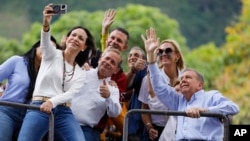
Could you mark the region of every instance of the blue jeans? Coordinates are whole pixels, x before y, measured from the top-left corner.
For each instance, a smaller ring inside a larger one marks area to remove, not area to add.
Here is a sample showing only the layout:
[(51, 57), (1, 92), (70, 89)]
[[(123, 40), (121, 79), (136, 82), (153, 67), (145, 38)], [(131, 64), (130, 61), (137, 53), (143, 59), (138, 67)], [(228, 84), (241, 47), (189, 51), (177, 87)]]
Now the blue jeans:
[[(54, 131), (57, 137), (60, 141), (85, 141), (85, 138), (83, 133), (78, 122), (75, 118), (71, 111), (69, 107), (62, 106), (58, 105), (60, 106), (55, 107), (52, 111), (54, 115)], [(18, 137), (18, 141), (40, 141), (44, 135), (48, 132), (49, 126), (49, 114), (40, 111), (34, 110), (28, 110), (23, 123), (20, 133)], [(40, 106), (43, 102), (41, 101), (35, 101), (30, 104)]]
[(0, 106), (0, 141), (11, 141), (13, 137), (18, 135), (20, 129), (25, 115), (26, 113), (26, 109), (13, 107), (5, 106)]
[(86, 141), (100, 141), (100, 132), (88, 126), (81, 126), (82, 132), (84, 133)]
[[(131, 135), (139, 137), (141, 139), (142, 139), (144, 130), (145, 127), (141, 117), (141, 114), (135, 113), (137, 114), (133, 114), (128, 117), (129, 121), (128, 119), (128, 135)], [(138, 99), (138, 94), (134, 93), (131, 95), (130, 102), (128, 110), (133, 109), (140, 109), (141, 107), (141, 103)]]

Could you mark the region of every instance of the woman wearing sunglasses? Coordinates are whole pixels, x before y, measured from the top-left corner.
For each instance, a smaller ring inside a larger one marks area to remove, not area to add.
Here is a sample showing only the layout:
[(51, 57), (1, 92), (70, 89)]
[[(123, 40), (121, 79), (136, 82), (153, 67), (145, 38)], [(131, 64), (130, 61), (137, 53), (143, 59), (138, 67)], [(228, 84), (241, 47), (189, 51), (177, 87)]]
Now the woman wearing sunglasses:
[(160, 46), (157, 52), (157, 55), (160, 67), (161, 67), (163, 72), (168, 76), (170, 85), (173, 86), (173, 85), (175, 81), (178, 77), (180, 73), (178, 72), (185, 68), (184, 59), (178, 43), (175, 40), (171, 39), (167, 39), (162, 41)]
[[(167, 39), (162, 41), (156, 53), (158, 61), (159, 67), (160, 67), (162, 72), (169, 82), (166, 85), (174, 86), (174, 84), (179, 77), (180, 75), (180, 71), (185, 68), (184, 59), (181, 52), (179, 45), (175, 40), (169, 39)], [(173, 116), (155, 115), (142, 114), (142, 118), (146, 128), (145, 127), (144, 141), (158, 141), (159, 139), (162, 141), (170, 141), (175, 140), (176, 121), (176, 117)], [(159, 110), (168, 110), (168, 108), (163, 105), (159, 100), (155, 94), (153, 90), (151, 85), (149, 76), (147, 75), (143, 80), (139, 95), (139, 99), (142, 103), (142, 109)], [(145, 39), (143, 36), (142, 39), (143, 39), (145, 44), (146, 44)], [(164, 128), (164, 134), (163, 132), (162, 134), (163, 130)]]

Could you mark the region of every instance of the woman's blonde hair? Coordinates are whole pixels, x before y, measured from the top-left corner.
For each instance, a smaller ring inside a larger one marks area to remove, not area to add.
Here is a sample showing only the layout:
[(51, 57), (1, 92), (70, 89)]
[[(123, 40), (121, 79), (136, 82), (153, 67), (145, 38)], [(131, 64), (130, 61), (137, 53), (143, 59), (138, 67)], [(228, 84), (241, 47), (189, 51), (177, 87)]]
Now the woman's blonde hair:
[(181, 70), (185, 68), (184, 56), (183, 58), (183, 56), (179, 45), (178, 42), (172, 39), (165, 39), (167, 40), (163, 40), (161, 43), (161, 44), (165, 43), (169, 43), (173, 45), (176, 51), (180, 56), (179, 60), (177, 62), (177, 68), (179, 68)]

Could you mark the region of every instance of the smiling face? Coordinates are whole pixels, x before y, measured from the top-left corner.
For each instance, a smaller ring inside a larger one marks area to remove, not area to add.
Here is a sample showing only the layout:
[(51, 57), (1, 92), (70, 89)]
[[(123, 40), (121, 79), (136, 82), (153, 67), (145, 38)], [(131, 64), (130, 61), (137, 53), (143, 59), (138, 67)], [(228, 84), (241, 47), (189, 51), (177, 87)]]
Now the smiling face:
[(179, 55), (174, 46), (174, 45), (168, 42), (163, 42), (165, 43), (162, 43), (158, 50), (157, 54), (159, 58), (160, 64), (164, 66), (167, 65), (172, 65), (174, 64), (175, 66), (179, 58)]
[(197, 73), (195, 71), (187, 70), (189, 71), (184, 71), (182, 75), (181, 74), (180, 85), (180, 89), (182, 94), (189, 100), (193, 94), (202, 89), (203, 87), (203, 83), (198, 77)]
[(143, 58), (143, 54), (142, 54), (141, 50), (134, 48), (135, 49), (132, 48), (128, 55), (128, 60), (127, 58), (128, 65), (130, 68), (135, 64), (138, 59), (142, 59)]
[(86, 32), (82, 29), (81, 28), (77, 28), (73, 30), (72, 31), (69, 35), (66, 40), (66, 48), (71, 48), (71, 49), (79, 51), (84, 50), (86, 49), (86, 45), (84, 44), (86, 44), (87, 36)]
[(112, 76), (112, 74), (116, 73), (119, 69), (119, 66), (122, 59), (121, 60), (121, 55), (119, 51), (116, 49), (107, 49), (107, 51), (106, 49), (99, 60), (98, 65), (98, 73), (99, 79), (101, 79)]
[(128, 39), (127, 35), (122, 32), (118, 30), (115, 30), (111, 32), (107, 40), (106, 41), (106, 45), (107, 47), (111, 46), (119, 50), (120, 51), (124, 51), (128, 48), (127, 41), (128, 43)]

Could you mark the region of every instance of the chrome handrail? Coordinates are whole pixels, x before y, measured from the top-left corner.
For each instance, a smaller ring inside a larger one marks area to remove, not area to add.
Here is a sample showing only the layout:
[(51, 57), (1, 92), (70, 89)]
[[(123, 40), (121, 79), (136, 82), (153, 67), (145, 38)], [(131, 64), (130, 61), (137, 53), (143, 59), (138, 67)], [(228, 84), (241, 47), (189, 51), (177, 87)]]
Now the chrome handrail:
[[(132, 114), (138, 113), (143, 114), (147, 114), (164, 115), (182, 116), (186, 116), (188, 115), (184, 112), (178, 111), (159, 111), (143, 109), (134, 109), (130, 110), (126, 113), (124, 121), (123, 134), (123, 136), (122, 141), (127, 141), (128, 137), (128, 119), (129, 121), (128, 117)], [(228, 117), (222, 114), (215, 113), (209, 112), (204, 112), (199, 115), (202, 117), (217, 117), (223, 119), (224, 129), (224, 141), (229, 141), (229, 125), (230, 123)]]

